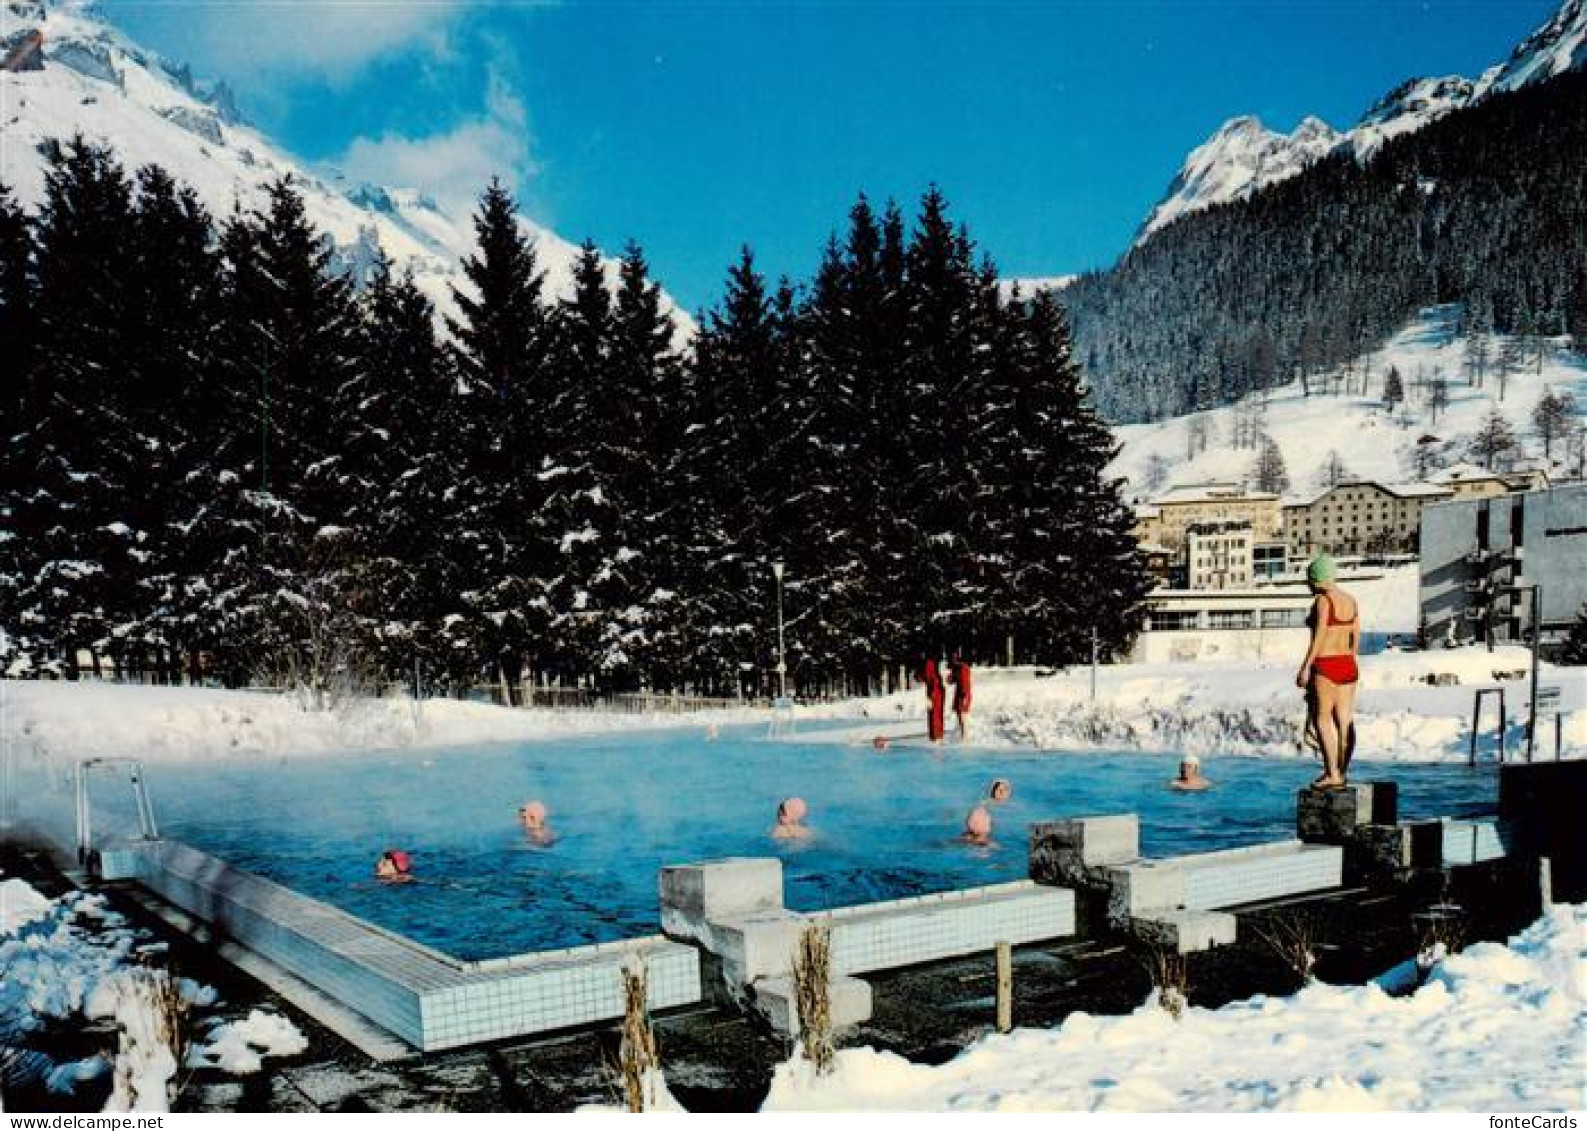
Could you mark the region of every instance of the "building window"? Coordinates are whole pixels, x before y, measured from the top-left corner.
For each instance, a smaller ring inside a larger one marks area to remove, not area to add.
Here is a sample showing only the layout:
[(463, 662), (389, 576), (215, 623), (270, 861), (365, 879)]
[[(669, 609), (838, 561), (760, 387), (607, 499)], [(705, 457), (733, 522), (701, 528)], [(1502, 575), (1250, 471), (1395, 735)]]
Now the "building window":
[(1209, 627), (1216, 629), (1247, 629), (1253, 627), (1254, 619), (1253, 613), (1248, 610), (1211, 610), (1209, 614)]

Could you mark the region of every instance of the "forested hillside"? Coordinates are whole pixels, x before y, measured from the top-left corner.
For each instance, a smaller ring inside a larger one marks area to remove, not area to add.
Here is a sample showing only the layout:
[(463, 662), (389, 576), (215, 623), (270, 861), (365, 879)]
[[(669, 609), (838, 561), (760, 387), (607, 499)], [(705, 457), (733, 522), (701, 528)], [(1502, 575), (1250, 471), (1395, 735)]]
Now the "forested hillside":
[(1109, 271), (1082, 276), (1061, 293), (1074, 325), (1078, 353), (1102, 412), (1116, 422), (1153, 420), (1225, 403), (1244, 394), (1327, 371), (1377, 345), (1425, 306), (1460, 302), (1477, 332), (1587, 335), (1587, 73), (1574, 71), (1512, 93), (1499, 94), (1386, 143), (1364, 164), (1345, 152), (1325, 157), (1298, 174), (1242, 200), (1195, 212), (1153, 234)]
[(1121, 648), (1137, 624), (1144, 584), (1117, 484), (1102, 475), (1115, 443), (1086, 398), (1063, 313), (1050, 296), (1006, 297), (938, 192), (927, 192), (912, 223), (860, 201), (808, 286), (769, 285), (746, 248), (688, 353), (683, 353), (640, 248), (628, 247), (615, 288), (596, 248), (586, 244), (568, 297), (553, 296), (511, 197), (497, 185), (484, 193), (445, 336), (414, 280), (379, 267), (361, 292), (340, 272), (290, 180), (271, 185), (265, 206), (215, 222), (189, 189), (153, 165), (129, 175), (111, 151), (79, 140), (52, 147), (42, 208), (31, 217), (0, 188), (0, 310), (8, 371), (0, 430), (0, 668), (13, 675), (73, 674), (79, 654), (157, 676), (327, 685), (413, 677), (454, 686), (503, 675), (606, 689), (768, 690), (776, 651), (774, 562), (784, 564), (791, 689), (866, 688), (929, 652), (1061, 662), (1087, 654), (1093, 627), (1109, 652)]

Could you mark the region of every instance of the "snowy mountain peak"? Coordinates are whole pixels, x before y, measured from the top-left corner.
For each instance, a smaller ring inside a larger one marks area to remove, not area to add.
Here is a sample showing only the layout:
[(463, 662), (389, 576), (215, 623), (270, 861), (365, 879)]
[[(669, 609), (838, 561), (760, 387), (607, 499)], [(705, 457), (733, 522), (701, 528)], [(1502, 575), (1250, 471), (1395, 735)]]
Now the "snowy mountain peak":
[(1367, 159), (1388, 140), (1415, 131), (1490, 94), (1514, 90), (1587, 65), (1587, 0), (1565, 0), (1550, 21), (1516, 47), (1508, 61), (1490, 68), (1476, 82), (1458, 75), (1411, 79), (1399, 85), (1373, 104), (1354, 128), (1341, 134), (1317, 119), (1308, 117), (1288, 136), (1270, 131), (1253, 115), (1231, 118), (1191, 155), (1141, 229), (1137, 246), (1159, 229), (1188, 213), (1247, 197), (1258, 190), (1292, 177), (1323, 155), (1346, 149), (1361, 161)]
[(1246, 197), (1259, 188), (1296, 175), (1316, 159), (1336, 147), (1341, 135), (1321, 119), (1309, 115), (1289, 135), (1270, 130), (1256, 116), (1240, 116), (1226, 122), (1207, 142), (1193, 151), (1170, 187), (1168, 194), (1151, 214), (1137, 242), (1189, 212)]
[[(42, 143), (79, 136), (111, 146), (126, 170), (156, 163), (192, 188), (213, 216), (263, 206), (268, 185), (289, 176), (304, 199), (307, 215), (335, 247), (337, 261), (353, 278), (364, 277), (382, 252), (400, 272), (407, 271), (443, 314), (453, 309), (452, 286), (459, 280), (461, 259), (473, 250), (472, 216), (447, 213), (424, 191), (347, 183), (338, 173), (311, 170), (247, 124), (225, 82), (196, 79), (187, 65), (163, 59), (128, 39), (87, 4), (37, 0), (0, 0), (0, 104), (6, 107), (6, 120), (0, 124), (0, 177), (25, 207), (36, 207), (44, 196), (46, 164)], [(577, 246), (525, 220), (553, 293), (570, 288)], [(692, 332), (692, 322), (669, 303), (682, 338)]]
[(1516, 47), (1509, 60), (1485, 74), (1479, 95), (1513, 90), (1587, 65), (1587, 0), (1564, 0), (1559, 10), (1550, 21)]

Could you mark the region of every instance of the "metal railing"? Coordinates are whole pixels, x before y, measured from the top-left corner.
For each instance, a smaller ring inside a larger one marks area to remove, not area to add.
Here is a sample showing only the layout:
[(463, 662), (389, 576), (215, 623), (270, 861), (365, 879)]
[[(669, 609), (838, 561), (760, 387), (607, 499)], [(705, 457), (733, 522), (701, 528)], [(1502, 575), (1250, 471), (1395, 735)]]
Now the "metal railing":
[(147, 788), (142, 761), (132, 758), (107, 757), (81, 760), (76, 764), (74, 778), (76, 842), (79, 866), (88, 866), (93, 849), (92, 799), (89, 787), (91, 774), (94, 770), (127, 767), (139, 824), (141, 839), (148, 841), (159, 840), (159, 833)]

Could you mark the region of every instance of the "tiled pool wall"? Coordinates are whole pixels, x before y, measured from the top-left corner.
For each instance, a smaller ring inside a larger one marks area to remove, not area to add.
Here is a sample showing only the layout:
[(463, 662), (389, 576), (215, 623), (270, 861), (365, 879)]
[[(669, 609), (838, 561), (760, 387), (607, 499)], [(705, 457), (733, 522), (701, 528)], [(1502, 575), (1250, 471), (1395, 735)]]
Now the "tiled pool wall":
[[(781, 861), (771, 857), (718, 860), (664, 868), (659, 882), (662, 935), (465, 963), (184, 844), (169, 841), (104, 846), (103, 859), (134, 868), (144, 886), (422, 1051), (607, 1022), (623, 1015), (622, 970), (641, 964), (648, 973), (648, 1008), (660, 1010), (730, 995), (741, 1001), (771, 1003), (788, 1025), (790, 965), (799, 934), (809, 923), (829, 926), (837, 997), (851, 1004), (847, 1021), (869, 1016), (869, 990), (854, 975), (1074, 935), (1076, 885), (1106, 888), (1112, 924), (1190, 950), (1233, 940), (1236, 921), (1223, 909), (1341, 886), (1343, 850), (1337, 841), (1360, 829), (1394, 829), (1372, 821), (1395, 817), (1367, 784), (1359, 794), (1309, 804), (1320, 825), (1305, 839), (1159, 859), (1141, 857), (1138, 818), (1128, 814), (1035, 823), (1031, 835), (1030, 880), (806, 913), (785, 908)], [(1502, 827), (1480, 822), (1445, 821), (1441, 856), (1446, 866), (1503, 856), (1508, 843)]]

